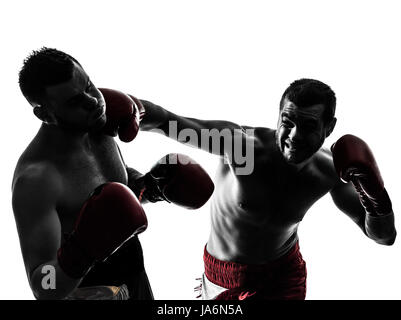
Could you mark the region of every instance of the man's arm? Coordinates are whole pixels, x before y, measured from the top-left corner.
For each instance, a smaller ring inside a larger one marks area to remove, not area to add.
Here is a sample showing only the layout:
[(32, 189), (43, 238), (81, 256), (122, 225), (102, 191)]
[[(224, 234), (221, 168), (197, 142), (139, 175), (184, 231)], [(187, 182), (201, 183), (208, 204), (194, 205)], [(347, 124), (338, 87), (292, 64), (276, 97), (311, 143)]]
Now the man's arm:
[[(372, 152), (366, 142), (356, 136), (350, 135), (343, 135), (331, 148), (334, 167), (338, 177), (338, 182), (331, 192), (334, 201), (340, 209), (350, 216), (360, 225), (367, 236), (380, 244), (391, 245), (394, 243), (396, 236), (396, 230), (394, 224), (394, 215), (390, 198), (385, 188), (379, 169)], [(341, 183), (340, 179), (345, 182)]]
[(172, 153), (161, 158), (156, 164), (152, 166), (151, 170), (144, 175), (132, 168), (126, 167), (128, 178), (128, 185), (137, 196), (141, 203), (148, 202), (166, 201), (189, 209), (197, 209), (204, 205), (211, 196), (214, 190), (214, 184), (207, 172), (193, 159), (183, 154), (176, 154)]
[(366, 212), (360, 201), (358, 194), (351, 183), (344, 184), (346, 183), (339, 182), (337, 186), (332, 189), (330, 193), (334, 202), (338, 208), (353, 220), (362, 230), (365, 234), (367, 236), (376, 242), (383, 245), (391, 245), (394, 243), (396, 236), (396, 232), (394, 222), (394, 215), (392, 211), (386, 215), (380, 216)]
[(229, 156), (229, 159), (233, 159), (234, 148), (242, 148), (248, 145), (254, 146), (255, 141), (252, 129), (245, 129), (241, 126), (232, 122), (219, 120), (201, 120), (177, 115), (151, 102), (145, 100), (141, 100), (145, 110), (144, 116), (140, 124), (141, 129), (147, 131), (155, 131), (178, 141), (220, 156)]
[[(145, 204), (149, 202), (148, 198), (143, 194), (145, 189), (145, 175), (141, 173), (135, 169), (126, 165), (126, 169), (128, 177), (128, 181), (127, 183), (128, 187), (132, 190), (142, 204)], [(164, 199), (159, 198), (155, 198), (153, 202), (160, 201)]]
[[(65, 297), (77, 287), (81, 279), (73, 279), (66, 275), (60, 267), (57, 261), (57, 251), (61, 242), (61, 227), (56, 210), (57, 200), (61, 190), (60, 180), (54, 171), (40, 165), (32, 166), (16, 179), (13, 185), (13, 192), (12, 203), (22, 252), (29, 282), (34, 295), (38, 299), (61, 299)], [(51, 272), (50, 270), (54, 270), (55, 280), (55, 289), (48, 288), (41, 282), (46, 280), (45, 276)]]

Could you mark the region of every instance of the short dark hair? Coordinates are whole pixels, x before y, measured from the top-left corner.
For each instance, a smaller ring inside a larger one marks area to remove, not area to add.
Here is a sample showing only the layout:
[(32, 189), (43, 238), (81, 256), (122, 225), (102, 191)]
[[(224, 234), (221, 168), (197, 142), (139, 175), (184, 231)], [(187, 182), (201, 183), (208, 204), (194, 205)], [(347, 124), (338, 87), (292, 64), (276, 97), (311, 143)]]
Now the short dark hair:
[(280, 110), (282, 109), (285, 98), (296, 104), (299, 108), (311, 106), (317, 104), (322, 104), (326, 107), (323, 115), (323, 119), (326, 125), (334, 118), (336, 106), (336, 97), (334, 91), (326, 84), (318, 80), (312, 79), (302, 78), (291, 83), (289, 87), (285, 90), (282, 96), (280, 103)]
[(70, 80), (72, 76), (73, 68), (73, 62), (79, 63), (75, 58), (63, 52), (53, 48), (42, 47), (41, 49), (32, 51), (32, 52), (28, 57), (24, 59), (23, 65), (19, 73), (19, 86), (24, 96), (31, 102), (39, 103), (44, 93), (46, 86), (55, 85)]

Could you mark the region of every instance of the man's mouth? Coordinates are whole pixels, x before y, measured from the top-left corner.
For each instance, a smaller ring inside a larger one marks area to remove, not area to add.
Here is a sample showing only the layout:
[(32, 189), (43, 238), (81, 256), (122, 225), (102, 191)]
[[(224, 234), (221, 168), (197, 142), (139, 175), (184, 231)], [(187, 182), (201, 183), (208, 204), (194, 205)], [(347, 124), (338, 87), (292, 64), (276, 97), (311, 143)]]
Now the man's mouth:
[(95, 111), (90, 117), (91, 120), (96, 120), (101, 117), (102, 117), (105, 112), (105, 108), (103, 107), (101, 107)]
[(284, 144), (286, 148), (291, 150), (292, 151), (296, 151), (298, 148), (298, 146), (290, 142), (286, 141), (285, 142)]
[(287, 153), (291, 154), (295, 154), (305, 151), (306, 146), (304, 145), (299, 144), (295, 144), (291, 142), (287, 141), (285, 141), (284, 144), (284, 149)]
[(100, 119), (105, 113), (105, 109), (104, 107), (100, 107), (100, 108), (93, 112), (89, 117), (89, 122), (92, 123), (93, 123)]

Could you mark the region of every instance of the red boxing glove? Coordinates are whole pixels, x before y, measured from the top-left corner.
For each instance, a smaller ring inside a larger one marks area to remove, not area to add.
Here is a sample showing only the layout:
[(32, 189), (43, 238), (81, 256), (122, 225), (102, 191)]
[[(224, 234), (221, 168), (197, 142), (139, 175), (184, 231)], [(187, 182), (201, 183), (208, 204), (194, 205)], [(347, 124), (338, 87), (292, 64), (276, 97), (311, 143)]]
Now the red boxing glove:
[(126, 241), (133, 236), (144, 231), (147, 227), (147, 219), (143, 209), (137, 198), (129, 188), (122, 184), (113, 182), (104, 184), (96, 188), (91, 196), (82, 207), (75, 223), (73, 231), (70, 236), (59, 249), (57, 253), (58, 262), (60, 266), (66, 274), (73, 278), (80, 278), (84, 276), (95, 262), (104, 260), (122, 245)]
[(116, 90), (103, 88), (99, 88), (106, 102), (106, 116), (107, 120), (103, 130), (105, 133), (114, 137), (118, 134), (121, 141), (126, 142), (132, 141), (136, 136), (139, 130), (139, 124), (144, 115), (145, 110), (139, 99)]
[(352, 135), (344, 135), (331, 147), (334, 165), (338, 175), (343, 181), (347, 182), (351, 181), (358, 193), (362, 204), (365, 208), (367, 212), (377, 215), (383, 215), (392, 212), (392, 208), (391, 201), (384, 187), (384, 184), (372, 152), (369, 147), (364, 141), (357, 137)]
[(139, 123), (142, 120), (145, 115), (145, 110), (146, 110), (143, 104), (140, 99), (137, 98), (132, 95), (128, 94), (128, 95), (135, 103), (136, 104), (139, 117)]
[(207, 172), (194, 160), (187, 156), (182, 154), (169, 154), (159, 160), (143, 178), (144, 187), (142, 189), (141, 196), (145, 197), (148, 201), (153, 202), (164, 200), (168, 201), (188, 209), (197, 209), (203, 206), (210, 198), (214, 190), (214, 184)]

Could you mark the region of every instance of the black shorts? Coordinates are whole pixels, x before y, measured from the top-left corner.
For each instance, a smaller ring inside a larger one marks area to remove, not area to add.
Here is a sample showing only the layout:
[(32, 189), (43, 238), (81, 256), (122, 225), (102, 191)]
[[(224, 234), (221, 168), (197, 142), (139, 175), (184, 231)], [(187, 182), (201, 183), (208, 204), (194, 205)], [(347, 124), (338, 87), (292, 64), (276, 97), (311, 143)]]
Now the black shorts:
[(125, 243), (106, 260), (95, 264), (83, 279), (79, 286), (79, 287), (102, 286), (120, 286), (124, 284), (127, 286), (131, 300), (154, 300), (153, 295), (149, 281), (144, 268), (143, 254), (141, 245), (137, 236), (130, 239)]

